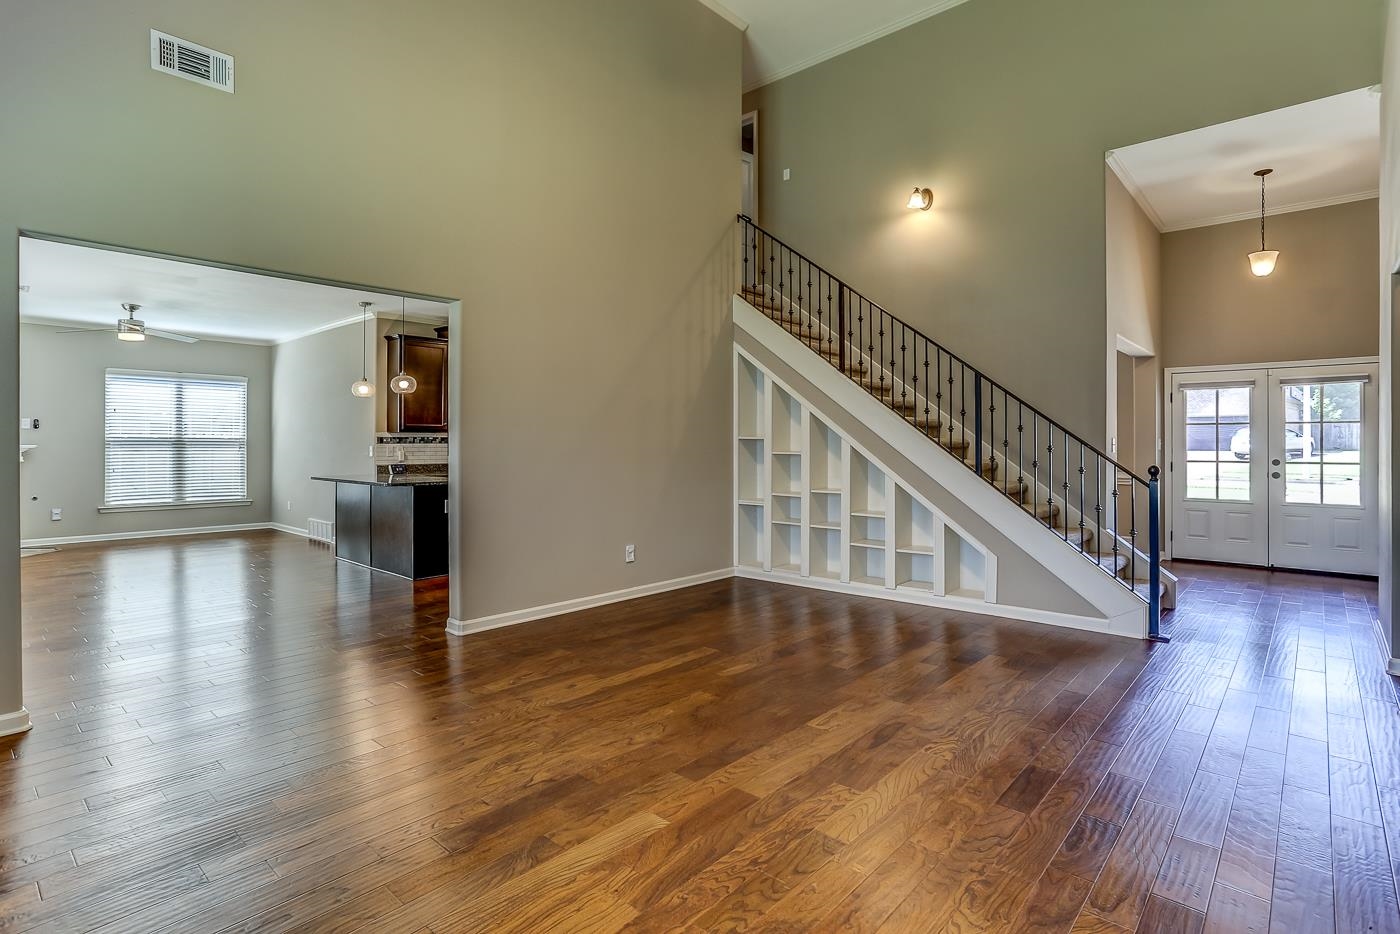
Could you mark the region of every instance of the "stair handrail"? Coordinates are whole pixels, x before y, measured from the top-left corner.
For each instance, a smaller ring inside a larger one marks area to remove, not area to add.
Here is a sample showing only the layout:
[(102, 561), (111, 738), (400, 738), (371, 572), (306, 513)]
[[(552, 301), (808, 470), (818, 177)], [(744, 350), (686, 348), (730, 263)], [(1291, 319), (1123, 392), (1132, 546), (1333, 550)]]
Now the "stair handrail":
[[(907, 411), (912, 385), (913, 425), (919, 429), (917, 404), (924, 400), (924, 424), (921, 430), (944, 449), (972, 447), (973, 461), (963, 463), (990, 485), (997, 487), (995, 422), (997, 394), (1002, 398), (1003, 426), (1002, 448), (1009, 478), (1010, 438), (1007, 411), (1011, 403), (1017, 407), (1018, 488), (1024, 496), (1024, 417), (1031, 416), (1034, 435), (1031, 517), (1039, 521), (1039, 427), (1044, 422), (1049, 453), (1045, 525), (1054, 532), (1054, 439), (1057, 431), (1064, 447), (1064, 473), (1060, 481), (1066, 499), (1060, 510), (1066, 517), (1063, 539), (1149, 605), (1149, 638), (1165, 642), (1160, 635), (1160, 469), (1150, 465), (1146, 480), (935, 340), (890, 312), (741, 213), (736, 217), (744, 232), (741, 287), (771, 298), (779, 311), (787, 311), (793, 325), (813, 336), (829, 345), (826, 359), (849, 379), (852, 349), (863, 372), (867, 349), (872, 370), (875, 366), (875, 323), (865, 326), (866, 310), (880, 316), (879, 392), (870, 377), (857, 382), (871, 394), (887, 398), (891, 408)], [(1103, 535), (1103, 469), (1109, 469), (1109, 495), (1113, 511), (1112, 538), (1112, 568), (1105, 567), (1102, 550), (1091, 555), (1085, 544), (1088, 537), (1084, 484), (1086, 454), (1094, 457), (1097, 494), (1094, 502), (1097, 536)], [(1135, 587), (1137, 568), (1137, 499), (1140, 491), (1146, 500), (1148, 593), (1145, 598)], [(1124, 540), (1118, 521), (1120, 479), (1130, 488), (1129, 579), (1120, 578), (1119, 546)], [(1079, 449), (1079, 537), (1072, 541), (1068, 524), (1071, 464), (1069, 457), (1070, 444)], [(948, 363), (949, 406), (947, 443), (942, 442), (942, 364)], [(952, 388), (961, 383), (961, 440), (954, 442)], [(914, 343), (914, 376), (909, 379), (909, 340), (923, 343), (924, 391), (919, 395), (919, 343)], [(970, 376), (973, 395), (973, 434), (969, 441), (966, 422), (966, 392)], [(929, 396), (929, 347), (939, 365), (937, 392)], [(815, 285), (817, 313), (804, 306), (801, 271), (805, 273), (808, 300)], [(884, 350), (893, 350), (893, 328), (899, 327), (901, 360), (886, 358)], [(835, 324), (837, 338), (834, 342), (821, 305), (822, 281), (826, 283), (827, 321)], [(983, 423), (989, 398), (992, 427), (990, 443)], [(851, 305), (858, 309), (860, 325), (852, 330)], [(766, 267), (758, 263), (760, 242), (769, 261)], [(990, 474), (983, 453), (988, 446), (993, 451)], [(890, 330), (890, 347), (885, 348), (886, 320)], [(1009, 480), (1003, 480), (1000, 489), (1009, 496)], [(777, 269), (777, 283), (770, 281), (769, 271)], [(940, 422), (931, 420), (931, 402)], [(775, 250), (786, 255), (778, 265)], [(890, 373), (890, 387), (885, 388), (885, 372)], [(902, 384), (897, 404), (893, 390)], [(871, 340), (864, 348), (855, 337)]]

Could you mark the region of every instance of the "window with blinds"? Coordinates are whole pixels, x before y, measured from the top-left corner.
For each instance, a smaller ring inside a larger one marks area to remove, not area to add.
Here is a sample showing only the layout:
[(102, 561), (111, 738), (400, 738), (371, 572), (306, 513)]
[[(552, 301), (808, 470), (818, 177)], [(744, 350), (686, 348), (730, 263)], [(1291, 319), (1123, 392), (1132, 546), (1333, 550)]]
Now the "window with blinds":
[(106, 374), (105, 427), (105, 506), (110, 507), (150, 507), (212, 504), (247, 501), (247, 383), (246, 378), (108, 370)]

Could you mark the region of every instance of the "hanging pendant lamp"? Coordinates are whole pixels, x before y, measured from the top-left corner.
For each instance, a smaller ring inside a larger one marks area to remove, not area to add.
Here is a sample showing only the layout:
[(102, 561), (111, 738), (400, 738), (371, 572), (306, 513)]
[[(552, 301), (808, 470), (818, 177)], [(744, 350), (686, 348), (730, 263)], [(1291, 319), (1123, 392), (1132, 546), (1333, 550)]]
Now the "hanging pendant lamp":
[(351, 385), (351, 394), (357, 398), (369, 398), (375, 394), (375, 386), (368, 378), (367, 371), (368, 367), (367, 360), (367, 313), (371, 303), (367, 301), (362, 301), (358, 303), (362, 310), (362, 377)]
[(1266, 249), (1265, 238), (1265, 215), (1266, 211), (1265, 192), (1265, 179), (1274, 170), (1266, 168), (1258, 170), (1253, 174), (1260, 178), (1260, 249), (1248, 255), (1251, 272), (1257, 277), (1267, 277), (1274, 271), (1280, 251)]
[(401, 325), (398, 345), (400, 366), (398, 374), (391, 379), (390, 384), (391, 389), (394, 393), (402, 395), (411, 394), (416, 390), (418, 383), (416, 378), (406, 373), (404, 366), (404, 332), (406, 325), (406, 301), (401, 295)]

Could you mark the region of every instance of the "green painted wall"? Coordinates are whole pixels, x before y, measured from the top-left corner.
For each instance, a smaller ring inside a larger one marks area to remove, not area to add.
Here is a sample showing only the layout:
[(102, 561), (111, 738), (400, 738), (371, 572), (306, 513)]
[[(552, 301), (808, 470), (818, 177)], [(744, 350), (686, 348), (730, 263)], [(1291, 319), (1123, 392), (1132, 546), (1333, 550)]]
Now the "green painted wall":
[[(1111, 149), (1379, 83), (1386, 0), (1074, 0), (972, 0), (960, 6), (744, 96), (744, 110), (759, 110), (760, 224), (1095, 443), (1103, 443), (1106, 424), (1104, 154)], [(915, 185), (933, 187), (936, 206), (925, 214), (903, 206)]]

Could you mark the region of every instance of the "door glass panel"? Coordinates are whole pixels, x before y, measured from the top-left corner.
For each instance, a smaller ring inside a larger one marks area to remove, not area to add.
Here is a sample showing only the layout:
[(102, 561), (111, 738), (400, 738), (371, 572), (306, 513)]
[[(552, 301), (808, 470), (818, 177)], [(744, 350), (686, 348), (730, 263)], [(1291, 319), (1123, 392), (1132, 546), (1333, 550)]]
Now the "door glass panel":
[(1252, 453), (1250, 423), (1251, 387), (1224, 388), (1186, 388), (1182, 390), (1186, 412), (1187, 499), (1199, 500), (1251, 501), (1249, 463)]
[(1292, 504), (1313, 504), (1360, 506), (1361, 447), (1362, 425), (1361, 395), (1364, 384), (1360, 381), (1283, 385), (1284, 447), (1289, 466), (1285, 486), (1285, 502)]
[(1217, 464), (1213, 462), (1205, 462), (1193, 461), (1187, 463), (1187, 498), (1192, 499), (1216, 499), (1216, 472)]
[(1249, 465), (1245, 463), (1222, 463), (1218, 464), (1218, 493), (1216, 498), (1231, 501), (1249, 501)]
[(1315, 464), (1289, 463), (1285, 469), (1285, 501), (1292, 504), (1321, 504), (1322, 475), (1320, 466)]

